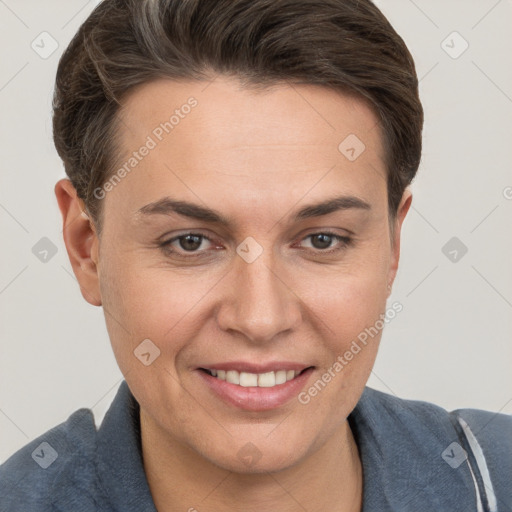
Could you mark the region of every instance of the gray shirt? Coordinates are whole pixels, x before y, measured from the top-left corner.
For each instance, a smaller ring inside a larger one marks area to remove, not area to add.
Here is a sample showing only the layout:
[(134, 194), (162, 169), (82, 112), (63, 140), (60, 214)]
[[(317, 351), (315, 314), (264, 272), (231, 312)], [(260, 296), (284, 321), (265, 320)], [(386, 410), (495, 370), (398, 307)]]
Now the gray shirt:
[[(475, 511), (479, 512), (512, 511), (512, 416), (465, 408), (451, 413), (430, 403), (400, 399), (367, 387), (348, 419), (359, 449), (363, 468), (363, 512), (408, 511), (414, 512)], [(67, 421), (47, 432), (24, 447), (0, 466), (0, 512), (78, 512), (87, 511), (156, 512), (143, 468), (140, 441), (139, 407), (124, 380), (100, 427), (96, 429), (91, 409), (81, 409), (72, 414)], [(191, 503), (190, 507), (201, 512), (201, 503)]]

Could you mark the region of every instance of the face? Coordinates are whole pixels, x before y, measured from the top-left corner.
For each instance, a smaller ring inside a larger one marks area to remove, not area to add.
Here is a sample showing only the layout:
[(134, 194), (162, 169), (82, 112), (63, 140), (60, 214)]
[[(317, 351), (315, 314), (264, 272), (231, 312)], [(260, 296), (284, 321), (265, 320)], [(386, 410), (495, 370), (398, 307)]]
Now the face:
[(104, 203), (102, 237), (89, 236), (91, 267), (76, 268), (84, 295), (91, 303), (102, 304), (115, 356), (148, 424), (195, 455), (236, 472), (274, 471), (288, 467), (312, 454), (339, 430), (358, 401), (374, 364), (381, 332), (362, 344), (360, 334), (381, 320), (398, 262), (400, 227), (411, 200), (405, 195), (390, 234), (381, 131), (372, 110), (360, 100), (321, 87), (281, 85), (259, 91), (242, 88), (234, 79), (218, 78), (211, 83), (158, 81), (143, 85), (124, 100), (120, 133), (124, 154), (118, 165), (120, 177), (96, 193)]

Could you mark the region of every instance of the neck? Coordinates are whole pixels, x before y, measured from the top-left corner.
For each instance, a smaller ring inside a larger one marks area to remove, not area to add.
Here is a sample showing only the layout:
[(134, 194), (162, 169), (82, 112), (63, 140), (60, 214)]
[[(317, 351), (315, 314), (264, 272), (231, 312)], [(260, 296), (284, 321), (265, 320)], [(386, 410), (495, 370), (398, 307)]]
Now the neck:
[(235, 512), (268, 512), (278, 510), (284, 512), (322, 512), (326, 511), (347, 512), (360, 512), (362, 505), (362, 467), (356, 444), (347, 421), (314, 453), (286, 469), (275, 472), (253, 473), (236, 473), (219, 467), (190, 448), (172, 439), (146, 416), (141, 408), (141, 434), (144, 468), (156, 508), (160, 512), (206, 511), (217, 512), (228, 510)]

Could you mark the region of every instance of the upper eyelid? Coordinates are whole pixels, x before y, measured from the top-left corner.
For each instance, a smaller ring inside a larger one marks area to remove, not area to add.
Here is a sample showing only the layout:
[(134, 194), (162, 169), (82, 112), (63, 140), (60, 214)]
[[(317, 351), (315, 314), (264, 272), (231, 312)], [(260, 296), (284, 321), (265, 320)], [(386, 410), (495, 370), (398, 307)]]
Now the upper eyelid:
[(209, 235), (204, 234), (198, 231), (191, 231), (176, 235), (166, 240), (164, 235), (161, 240), (160, 243), (164, 244), (168, 244), (190, 235), (199, 236), (203, 238), (207, 239), (210, 241), (215, 241), (215, 238)]
[[(298, 238), (302, 239), (315, 234), (330, 234), (345, 238), (353, 238), (356, 236), (354, 232), (345, 228), (341, 229), (345, 234), (336, 232), (342, 228), (320, 227), (312, 227), (304, 229), (305, 233), (304, 233), (293, 238)], [(173, 236), (167, 239), (168, 234), (161, 235), (158, 240), (159, 242), (164, 243), (172, 241), (188, 235), (198, 235), (213, 241), (219, 240), (221, 237), (204, 233), (201, 228), (190, 228), (181, 233)]]

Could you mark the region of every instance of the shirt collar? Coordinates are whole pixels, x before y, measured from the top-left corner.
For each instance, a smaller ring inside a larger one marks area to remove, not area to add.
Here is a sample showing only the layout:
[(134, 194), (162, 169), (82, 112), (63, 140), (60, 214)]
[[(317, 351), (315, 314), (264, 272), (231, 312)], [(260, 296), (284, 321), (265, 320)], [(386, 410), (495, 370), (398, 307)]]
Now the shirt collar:
[(358, 447), (363, 469), (363, 512), (385, 511), (434, 510), (442, 511), (455, 510), (475, 510), (475, 494), (470, 472), (465, 464), (456, 469), (447, 464), (441, 455), (450, 443), (457, 440), (456, 433), (451, 424), (448, 413), (443, 409), (431, 403), (403, 399), (366, 387), (356, 406), (348, 418), (349, 423)]
[(115, 504), (117, 509), (124, 512), (157, 512), (150, 491), (143, 465), (140, 434), (139, 405), (130, 391), (126, 381), (123, 381), (98, 431), (97, 442), (97, 468), (100, 481), (110, 501)]

